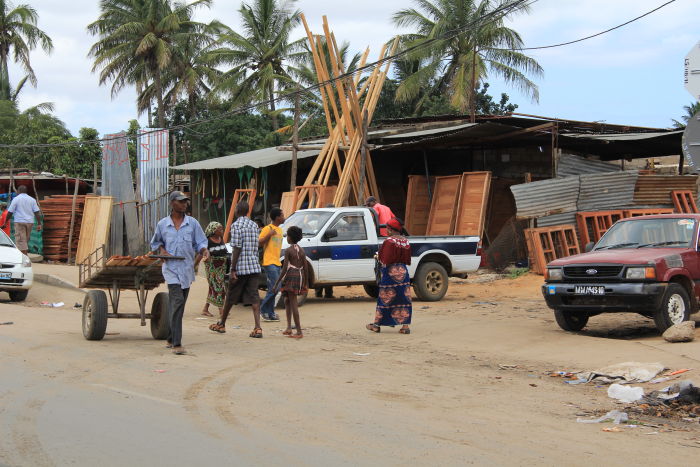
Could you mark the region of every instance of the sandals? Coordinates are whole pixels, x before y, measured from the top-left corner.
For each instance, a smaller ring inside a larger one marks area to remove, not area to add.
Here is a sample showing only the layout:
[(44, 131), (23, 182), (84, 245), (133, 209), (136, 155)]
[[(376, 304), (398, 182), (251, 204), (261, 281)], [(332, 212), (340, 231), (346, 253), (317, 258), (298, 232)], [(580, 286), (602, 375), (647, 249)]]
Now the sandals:
[(398, 332), (402, 334), (410, 334), (411, 332), (410, 328), (401, 328)]
[(179, 347), (173, 347), (173, 351), (172, 349), (173, 354), (178, 355), (186, 355), (187, 353), (187, 351), (181, 346), (177, 346)]
[(262, 330), (261, 328), (256, 328), (250, 333), (249, 337), (254, 338), (261, 338), (263, 337)]
[(225, 328), (226, 327), (218, 322), (217, 323), (210, 325), (209, 328), (212, 331), (219, 333), (224, 333), (226, 332)]
[(366, 329), (376, 333), (380, 333), (381, 331), (381, 327), (373, 323), (370, 323), (366, 325)]
[(286, 336), (291, 336), (293, 332), (292, 330), (286, 330), (281, 333)]
[(208, 311), (204, 311), (200, 314), (207, 317), (212, 317), (215, 316)]
[(286, 336), (294, 339), (300, 339), (304, 337), (303, 334), (290, 334)]

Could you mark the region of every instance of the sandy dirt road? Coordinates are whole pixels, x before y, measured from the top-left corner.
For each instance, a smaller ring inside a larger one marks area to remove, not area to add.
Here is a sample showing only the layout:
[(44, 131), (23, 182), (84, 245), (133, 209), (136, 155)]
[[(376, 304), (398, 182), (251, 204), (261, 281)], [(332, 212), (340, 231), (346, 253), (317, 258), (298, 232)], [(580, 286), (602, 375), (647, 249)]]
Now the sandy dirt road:
[[(602, 432), (603, 425), (576, 424), (576, 417), (622, 407), (608, 398), (604, 387), (568, 385), (547, 375), (553, 370), (584, 370), (627, 361), (660, 362), (671, 368), (697, 368), (687, 375), (700, 383), (700, 343), (667, 344), (658, 336), (651, 321), (632, 315), (595, 317), (581, 334), (564, 333), (556, 326), (539, 293), (540, 276), (527, 276), (480, 284), (453, 282), (445, 300), (437, 303), (415, 302), (413, 334), (404, 337), (391, 328), (374, 335), (363, 328), (373, 315), (373, 302), (357, 287), (336, 289), (336, 301), (310, 299), (301, 311), (306, 337), (299, 342), (282, 337), (280, 323), (264, 323), (265, 338), (257, 340), (246, 337), (253, 323), (249, 309), (235, 307), (225, 335), (211, 334), (199, 313), (205, 294), (205, 281), (196, 281), (185, 315), (184, 343), (191, 355), (175, 357), (136, 320), (110, 320), (104, 341), (90, 343), (82, 338), (79, 312), (70, 306), (83, 300), (81, 293), (38, 284), (24, 305), (11, 304), (0, 294), (0, 322), (14, 321), (0, 328), (0, 466), (79, 465), (403, 465), (589, 465), (593, 462), (614, 465), (685, 464), (700, 451), (698, 423), (645, 420), (658, 427), (623, 428), (619, 433)], [(122, 312), (136, 307), (133, 293), (123, 294)], [(38, 306), (42, 300), (66, 302), (67, 307), (54, 309)], [(53, 271), (70, 277), (74, 272), (55, 266)]]

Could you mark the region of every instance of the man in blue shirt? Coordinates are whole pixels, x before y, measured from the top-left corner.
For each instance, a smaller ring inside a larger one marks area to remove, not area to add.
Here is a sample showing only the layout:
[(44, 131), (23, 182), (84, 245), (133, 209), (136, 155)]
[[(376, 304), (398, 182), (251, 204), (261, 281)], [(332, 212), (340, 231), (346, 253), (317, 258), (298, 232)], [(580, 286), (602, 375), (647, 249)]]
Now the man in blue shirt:
[(168, 341), (168, 347), (177, 355), (182, 355), (186, 353), (181, 343), (182, 335), (182, 321), (186, 302), (190, 287), (195, 278), (194, 265), (196, 252), (201, 254), (203, 259), (207, 259), (209, 255), (207, 238), (197, 220), (185, 214), (187, 209), (189, 198), (179, 191), (175, 191), (170, 194), (171, 215), (162, 219), (158, 223), (153, 237), (151, 241), (151, 249), (159, 255), (184, 257), (184, 260), (163, 260), (162, 272), (169, 289), (169, 311), (170, 334)]
[(8, 209), (8, 214), (5, 222), (9, 224), (11, 219), (14, 219), (15, 229), (15, 240), (18, 248), (25, 256), (28, 252), (28, 245), (34, 223), (36, 219), (36, 231), (41, 231), (42, 227), (40, 213), (40, 209), (36, 200), (27, 194), (27, 186), (21, 185), (17, 187), (18, 195), (12, 201)]

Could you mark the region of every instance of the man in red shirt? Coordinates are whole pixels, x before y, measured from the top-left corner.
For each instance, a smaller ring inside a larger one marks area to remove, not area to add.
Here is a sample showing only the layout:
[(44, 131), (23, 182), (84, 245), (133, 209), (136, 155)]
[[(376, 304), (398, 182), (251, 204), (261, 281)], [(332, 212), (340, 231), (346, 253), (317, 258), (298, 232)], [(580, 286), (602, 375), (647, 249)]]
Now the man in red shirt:
[[(386, 225), (388, 221), (395, 217), (393, 213), (389, 207), (384, 205), (380, 204), (374, 196), (371, 196), (366, 199), (366, 206), (373, 209), (377, 215), (379, 225)], [(382, 227), (380, 230), (380, 236), (385, 237), (389, 235), (386, 229)]]
[(7, 207), (7, 203), (3, 201), (0, 201), (0, 227), (9, 237), (11, 232), (9, 221), (6, 223), (8, 214)]

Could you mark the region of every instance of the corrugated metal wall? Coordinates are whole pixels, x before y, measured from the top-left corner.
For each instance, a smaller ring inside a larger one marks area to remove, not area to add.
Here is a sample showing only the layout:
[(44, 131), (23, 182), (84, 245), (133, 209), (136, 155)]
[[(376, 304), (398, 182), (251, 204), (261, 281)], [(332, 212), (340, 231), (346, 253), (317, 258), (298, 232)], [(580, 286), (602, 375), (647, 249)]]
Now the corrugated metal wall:
[(557, 164), (557, 177), (563, 177), (580, 175), (585, 174), (589, 174), (613, 172), (620, 172), (620, 165), (613, 164), (570, 154), (561, 154)]
[(639, 177), (635, 190), (634, 199), (635, 204), (652, 206), (663, 205), (673, 205), (669, 194), (673, 190), (691, 190), (694, 194), (694, 198), (697, 199), (698, 189), (697, 185), (699, 177), (695, 175), (685, 176), (646, 175)]
[(638, 171), (631, 171), (619, 172), (611, 173), (584, 175), (580, 175), (580, 189), (578, 201), (578, 211), (591, 211), (613, 209), (619, 209), (623, 206), (632, 206), (638, 174)]
[(167, 130), (144, 129), (139, 131), (137, 151), (139, 186), (141, 205), (139, 211), (144, 238), (148, 243), (152, 237), (157, 222), (168, 214), (168, 199), (166, 195), (168, 191), (169, 149), (169, 134)]
[(569, 177), (565, 178), (546, 180), (511, 186), (510, 188), (515, 198), (517, 209), (517, 216), (523, 218), (532, 218), (546, 216), (551, 214), (576, 211), (579, 193), (579, 177)]

